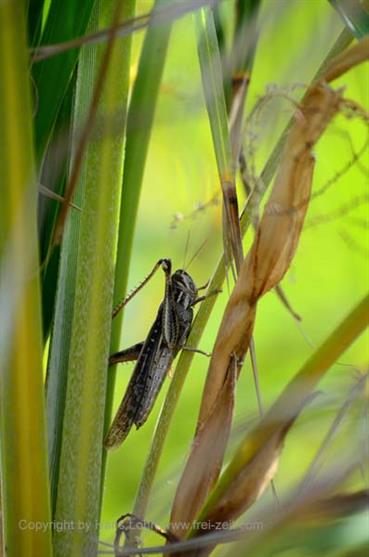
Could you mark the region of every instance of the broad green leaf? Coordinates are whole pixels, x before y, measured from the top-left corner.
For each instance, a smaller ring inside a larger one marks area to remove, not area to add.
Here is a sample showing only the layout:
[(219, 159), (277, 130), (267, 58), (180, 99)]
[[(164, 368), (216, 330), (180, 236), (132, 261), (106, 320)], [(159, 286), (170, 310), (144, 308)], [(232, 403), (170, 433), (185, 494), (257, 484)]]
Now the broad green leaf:
[[(168, 0), (157, 0), (153, 9), (152, 21), (153, 25), (148, 28), (142, 49), (136, 78), (133, 87), (127, 118), (126, 142), (124, 163), (121, 205), (114, 296), (114, 306), (125, 298), (134, 235), (136, 218), (147, 156), (156, 107), (167, 51), (171, 29), (171, 22), (164, 25), (155, 26), (155, 11), (168, 4)], [(122, 311), (114, 320), (112, 331), (111, 353), (118, 351), (123, 313)], [(105, 429), (107, 430), (111, 417), (111, 410), (114, 388), (114, 373), (110, 372), (108, 380), (108, 388), (107, 409), (105, 421)]]
[[(34, 64), (32, 71), (38, 98), (38, 107), (35, 118), (35, 139), (37, 159), (41, 160), (55, 124), (56, 118), (78, 59), (79, 49), (74, 49), (49, 60), (45, 60)], [(64, 41), (84, 34), (88, 23), (95, 0), (88, 0), (78, 3), (73, 0), (52, 0), (49, 9), (46, 24), (41, 37), (40, 44), (45, 44)]]
[[(112, 43), (95, 48), (83, 50), (79, 63), (74, 124), (74, 156), (78, 147), (81, 126), (91, 108), (91, 101), (102, 70), (105, 74), (94, 126), (83, 162), (75, 200), (82, 210), (69, 212), (64, 232), (55, 315), (55, 323), (52, 336), (48, 382), (49, 443), (51, 452), (53, 500), (56, 521), (64, 520), (89, 524), (90, 528), (77, 529), (54, 533), (55, 555), (80, 555), (96, 551), (102, 484), (102, 447), (107, 367), (111, 325), (111, 315), (119, 205), (122, 175), (123, 152), (130, 52), (130, 40), (115, 38)], [(117, 5), (113, 0), (98, 2), (91, 25), (105, 27), (111, 24), (119, 9), (119, 17), (124, 18), (131, 15), (133, 2), (124, 2)]]

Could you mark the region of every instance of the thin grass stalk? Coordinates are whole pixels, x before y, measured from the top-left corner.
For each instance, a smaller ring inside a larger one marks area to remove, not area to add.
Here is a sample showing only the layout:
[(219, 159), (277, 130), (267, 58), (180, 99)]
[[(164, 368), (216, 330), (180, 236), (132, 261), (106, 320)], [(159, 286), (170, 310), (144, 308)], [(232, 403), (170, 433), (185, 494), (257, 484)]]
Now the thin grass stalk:
[[(260, 6), (260, 0), (252, 0), (247, 3), (237, 0), (235, 8), (236, 12), (236, 20), (233, 40), (229, 63), (231, 74), (231, 84), (229, 114), (229, 120), (232, 155), (237, 168), (247, 164), (245, 157), (241, 158), (243, 130), (243, 123), (247, 94), (251, 78), (251, 74), (257, 46), (258, 35), (256, 22)], [(255, 345), (253, 337), (251, 337), (249, 350), (257, 401), (259, 410), (259, 416), (263, 416), (263, 403), (259, 383)], [(250, 192), (248, 186), (244, 181), (245, 192), (248, 196)]]
[(313, 481), (317, 474), (319, 469), (323, 464), (323, 458), (329, 446), (332, 442), (346, 416), (354, 405), (366, 390), (369, 374), (365, 372), (350, 390), (343, 403), (339, 409), (329, 429), (321, 443), (302, 480), (300, 489), (305, 490)]
[(231, 135), (231, 141), (233, 158), (236, 164), (238, 164), (242, 145), (243, 127), (243, 119), (246, 103), (246, 98), (251, 76), (252, 68), (257, 45), (258, 35), (257, 19), (260, 6), (260, 0), (252, 0), (249, 2), (245, 2), (238, 0), (236, 6), (236, 23), (230, 59), (231, 73), (231, 98), (229, 114)]
[(208, 8), (203, 8), (195, 14), (195, 18), (198, 41), (198, 50), (205, 100), (209, 118), (220, 183), (223, 196), (224, 217), (223, 221), (224, 233), (224, 247), (227, 254), (229, 244), (232, 250), (228, 255), (229, 263), (233, 256), (238, 272), (243, 259), (243, 253), (238, 210), (237, 194), (235, 184), (235, 164), (233, 160), (223, 82), (222, 68), (215, 24), (212, 10)]
[[(99, 100), (96, 107), (96, 120), (81, 168), (80, 182), (82, 206), (79, 222), (70, 222), (70, 228), (63, 240), (65, 255), (65, 273), (60, 273), (59, 288), (60, 303), (62, 308), (66, 293), (64, 283), (69, 271), (67, 267), (69, 249), (75, 269), (74, 297), (64, 321), (60, 319), (60, 328), (71, 328), (69, 345), (65, 346), (62, 341), (63, 329), (55, 339), (52, 349), (58, 351), (54, 373), (58, 372), (58, 361), (65, 360), (67, 381), (62, 426), (61, 448), (54, 520), (82, 524), (83, 528), (75, 528), (54, 533), (55, 555), (87, 555), (96, 553), (102, 487), (101, 480), (103, 425), (105, 405), (106, 375), (111, 327), (111, 315), (119, 203), (122, 175), (128, 64), (125, 42), (112, 36), (107, 48), (83, 52), (80, 59), (75, 114), (75, 130), (80, 130), (80, 122), (90, 115), (91, 103), (96, 101), (96, 86), (104, 66), (104, 77)], [(91, 25), (105, 26), (124, 13), (125, 2), (105, 1), (97, 3)], [(80, 139), (77, 134), (75, 141), (78, 147)]]
[[(144, 518), (165, 442), (179, 398), (193, 359), (193, 353), (186, 351), (181, 351), (171, 382), (156, 425), (150, 451), (147, 457), (138, 489), (133, 512), (137, 515)], [(254, 191), (240, 217), (241, 233), (243, 237), (252, 223), (252, 211), (254, 206), (264, 195), (272, 179), (278, 164), (288, 130), (287, 126), (277, 143), (261, 174), (262, 191)], [(192, 347), (197, 347), (199, 343), (216, 301), (216, 297), (209, 297), (201, 305), (195, 317), (187, 343)], [(313, 81), (322, 74), (329, 61), (346, 48), (352, 41), (352, 36), (345, 28), (340, 34), (321, 65)], [(225, 279), (225, 261), (224, 253), (220, 258), (208, 287), (208, 291), (213, 291), (222, 287)]]
[[(119, 37), (123, 37), (141, 30), (152, 24), (157, 26), (171, 23), (187, 14), (199, 9), (204, 6), (213, 5), (217, 0), (184, 0), (180, 2), (170, 3), (162, 9), (157, 12), (154, 23), (151, 18), (152, 12), (135, 17), (128, 21), (120, 23), (112, 27)], [(36, 62), (57, 56), (62, 53), (88, 44), (92, 45), (102, 43), (106, 41), (112, 28), (110, 25), (108, 28), (93, 33), (56, 44), (51, 44), (39, 47), (31, 50), (31, 58), (33, 62)]]
[(25, 7), (22, 2), (8, 0), (0, 3), (0, 170), (1, 178), (0, 231), (0, 299), (2, 326), (0, 346), (0, 408), (2, 505), (6, 551), (8, 557), (23, 555), (42, 557), (51, 556), (51, 534), (48, 528), (36, 531), (31, 525), (37, 523), (48, 524), (50, 520), (49, 491), (46, 442), (42, 364), (42, 340), (38, 262), (38, 245), (36, 225), (37, 188), (35, 174), (31, 97), (26, 42)]
[[(151, 23), (146, 34), (140, 58), (138, 70), (132, 92), (127, 118), (126, 142), (123, 175), (122, 194), (119, 224), (119, 229), (114, 294), (114, 306), (124, 299), (126, 293), (137, 213), (145, 167), (154, 118), (171, 30), (171, 23), (159, 26), (155, 24), (155, 14), (158, 9), (168, 4), (168, 0), (157, 0), (153, 9)], [(120, 335), (124, 312), (120, 312), (114, 320), (110, 349), (112, 353), (119, 349)], [(111, 372), (108, 379), (106, 415), (105, 420), (105, 431), (108, 428), (111, 416), (111, 410), (114, 390), (115, 374)], [(155, 58), (151, 55), (155, 51)]]

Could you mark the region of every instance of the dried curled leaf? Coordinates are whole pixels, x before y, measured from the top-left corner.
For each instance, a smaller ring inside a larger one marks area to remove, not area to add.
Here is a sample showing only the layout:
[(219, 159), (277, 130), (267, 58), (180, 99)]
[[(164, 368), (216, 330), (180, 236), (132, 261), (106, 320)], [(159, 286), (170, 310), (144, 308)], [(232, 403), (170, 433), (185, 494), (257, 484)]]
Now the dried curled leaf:
[(365, 37), (349, 49), (346, 50), (334, 58), (327, 68), (324, 75), (323, 79), (328, 83), (339, 77), (357, 65), (369, 59), (369, 37)]
[[(221, 419), (215, 419), (214, 408), (218, 409), (219, 417), (225, 414), (224, 386), (235, 361), (239, 368), (248, 348), (254, 325), (257, 303), (261, 296), (277, 285), (289, 268), (298, 244), (310, 198), (314, 166), (312, 149), (340, 108), (342, 101), (341, 91), (334, 91), (323, 81), (333, 79), (352, 66), (368, 57), (367, 47), (369, 43), (363, 41), (331, 62), (327, 70), (327, 75), (309, 89), (295, 115), (283, 152), (280, 165), (269, 200), (257, 229), (254, 242), (241, 267), (238, 279), (226, 307), (213, 350), (201, 405), (196, 434), (181, 482), (178, 487), (172, 512), (172, 520), (194, 520), (218, 476), (222, 459), (224, 455), (229, 428), (228, 421), (225, 427)], [(232, 464), (226, 471), (200, 514), (200, 519), (205, 521), (228, 520), (237, 517), (260, 496), (276, 470), (279, 455), (287, 432), (309, 396), (319, 376), (309, 365), (289, 386), (268, 415), (243, 444)], [(323, 358), (323, 362), (318, 365), (320, 374), (328, 362)], [(207, 555), (210, 550), (190, 555)], [(190, 536), (196, 536), (201, 532), (191, 531)], [(176, 532), (181, 538), (186, 531)]]
[(265, 293), (276, 286), (288, 269), (297, 247), (310, 197), (314, 162), (311, 150), (338, 109), (342, 94), (320, 84), (310, 90), (296, 114), (294, 123), (285, 146), (280, 166), (270, 198), (258, 227), (253, 245), (241, 268), (239, 277), (225, 310), (212, 355), (200, 412), (199, 424), (203, 424), (215, 402), (234, 353), (241, 361), (247, 349), (253, 329), (257, 301)]
[[(224, 450), (227, 443), (232, 421), (234, 402), (234, 395), (236, 379), (236, 365), (228, 375), (221, 391), (219, 402), (213, 409), (205, 428), (201, 428), (198, 432), (192, 450), (199, 468), (188, 467), (183, 474), (173, 507), (170, 521), (172, 525), (171, 532), (179, 538), (183, 537), (190, 527), (190, 521), (199, 512), (202, 502), (218, 477), (223, 462)], [(209, 471), (209, 454), (213, 462)], [(187, 496), (192, 493), (192, 500)], [(175, 526), (180, 523), (181, 528)], [(203, 478), (208, 477), (205, 483)], [(183, 527), (187, 523), (187, 528)]]
[[(240, 274), (226, 308), (213, 351), (206, 383), (195, 440), (180, 483), (178, 487), (172, 511), (171, 523), (193, 520), (218, 477), (226, 446), (230, 427), (217, 418), (225, 413), (224, 385), (236, 361), (242, 360), (248, 348), (254, 324), (257, 300), (266, 292), (276, 286), (288, 269), (296, 249), (310, 197), (314, 160), (311, 154), (311, 149), (339, 107), (340, 94), (326, 87), (319, 85), (312, 90), (296, 115), (295, 122), (286, 145), (279, 171), (262, 219), (258, 227), (254, 243), (240, 270)], [(254, 500), (269, 480), (270, 474), (275, 468), (273, 463), (282, 441), (277, 437), (278, 441), (265, 461), (265, 467), (257, 467), (256, 476), (260, 478), (260, 483), (253, 481), (254, 489), (250, 496), (250, 501)], [(177, 535), (185, 535), (186, 530), (182, 529)]]

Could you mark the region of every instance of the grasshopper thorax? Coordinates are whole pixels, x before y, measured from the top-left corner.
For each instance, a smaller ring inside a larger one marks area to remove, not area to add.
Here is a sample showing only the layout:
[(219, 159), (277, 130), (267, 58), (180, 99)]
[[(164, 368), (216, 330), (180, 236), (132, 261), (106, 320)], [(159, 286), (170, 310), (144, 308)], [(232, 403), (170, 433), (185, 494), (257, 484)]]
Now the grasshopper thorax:
[(181, 305), (185, 309), (191, 307), (194, 303), (197, 297), (197, 289), (195, 284), (193, 280), (189, 274), (185, 271), (181, 269), (177, 269), (172, 276), (172, 284), (173, 298), (176, 303)]

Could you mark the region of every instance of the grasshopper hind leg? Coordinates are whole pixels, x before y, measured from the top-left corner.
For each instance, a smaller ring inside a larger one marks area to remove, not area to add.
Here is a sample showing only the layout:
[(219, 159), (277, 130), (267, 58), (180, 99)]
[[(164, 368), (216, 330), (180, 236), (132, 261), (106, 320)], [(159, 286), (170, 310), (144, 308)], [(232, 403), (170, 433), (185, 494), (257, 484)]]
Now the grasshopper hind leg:
[(126, 349), (120, 351), (113, 354), (109, 357), (109, 365), (113, 365), (119, 363), (123, 363), (137, 360), (143, 348), (144, 343), (143, 341), (136, 344)]

